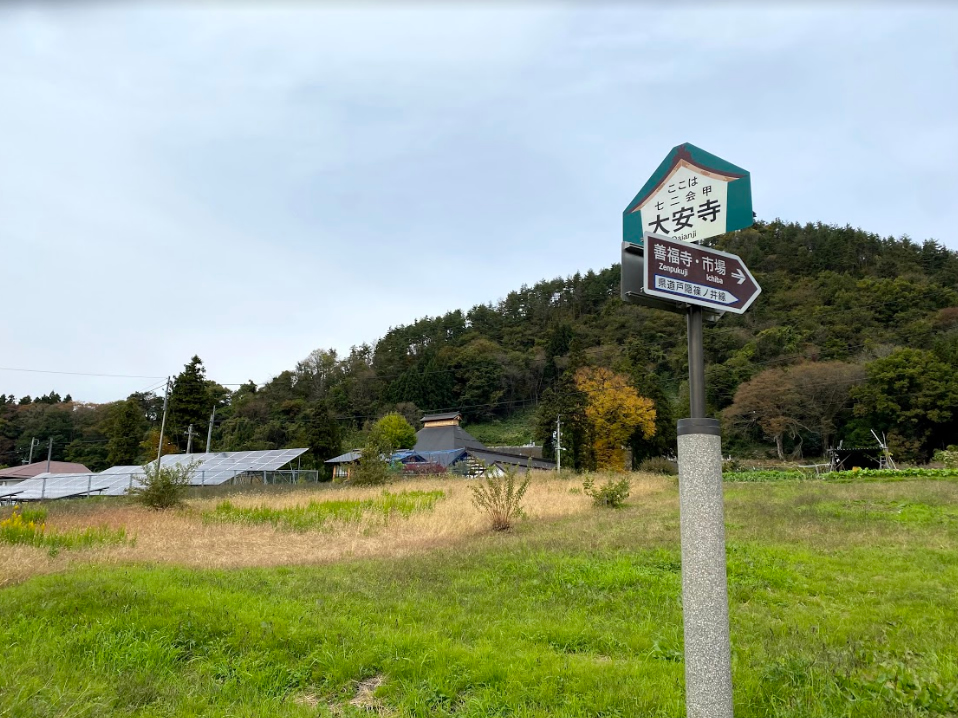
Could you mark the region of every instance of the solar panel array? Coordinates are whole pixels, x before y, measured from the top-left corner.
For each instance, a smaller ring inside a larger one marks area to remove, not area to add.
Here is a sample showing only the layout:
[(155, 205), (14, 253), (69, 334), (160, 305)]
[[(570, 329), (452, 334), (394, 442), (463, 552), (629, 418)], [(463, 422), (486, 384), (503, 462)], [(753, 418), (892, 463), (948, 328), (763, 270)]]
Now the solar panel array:
[(74, 496), (89, 495), (98, 493), (102, 490), (104, 481), (96, 474), (70, 473), (72, 474), (42, 474), (11, 486), (6, 487), (4, 491), (0, 491), (0, 497), (9, 498), (16, 500), (33, 500), (63, 498)]
[[(125, 494), (129, 489), (138, 485), (143, 476), (143, 468), (139, 466), (115, 466), (100, 473), (66, 474), (42, 474), (18, 483), (0, 487), (0, 500), (9, 501), (52, 499), (94, 495), (105, 495), (116, 496)], [(274, 471), (279, 469), (308, 450), (303, 448), (278, 450), (169, 455), (162, 457), (162, 466), (167, 466), (195, 463), (190, 485), (198, 486), (221, 485), (243, 474)], [(148, 466), (156, 465), (154, 460)]]
[[(197, 462), (192, 480), (192, 485), (217, 485), (225, 483), (242, 474), (252, 472), (274, 471), (305, 453), (308, 449), (283, 449), (278, 450), (169, 455), (162, 457), (162, 466), (180, 465)], [(157, 462), (153, 461), (147, 466), (151, 467)]]

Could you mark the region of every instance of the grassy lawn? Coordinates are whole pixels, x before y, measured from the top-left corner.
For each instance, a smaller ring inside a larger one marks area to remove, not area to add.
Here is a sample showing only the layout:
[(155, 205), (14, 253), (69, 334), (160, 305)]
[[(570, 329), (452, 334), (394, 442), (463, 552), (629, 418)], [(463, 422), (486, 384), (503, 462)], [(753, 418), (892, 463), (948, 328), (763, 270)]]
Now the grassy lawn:
[[(0, 569), (19, 575), (0, 590), (0, 716), (200, 715), (207, 716), (684, 716), (677, 488), (668, 480), (637, 476), (634, 496), (622, 511), (593, 509), (574, 482), (550, 481), (529, 490), (529, 517), (509, 533), (490, 535), (472, 512), (462, 483), (418, 481), (415, 490), (444, 493), (433, 505), (394, 514), (299, 526), (256, 519), (265, 510), (284, 513), (320, 500), (371, 501), (376, 493), (350, 490), (235, 498), (219, 512), (242, 520), (210, 521), (221, 500), (191, 501), (189, 509), (161, 517), (109, 503), (51, 504), (48, 524), (74, 529), (102, 519), (136, 537), (135, 544), (48, 555), (40, 548), (0, 546)], [(945, 716), (958, 714), (958, 482), (918, 480), (864, 483), (785, 482), (726, 485), (728, 546), (736, 716)]]

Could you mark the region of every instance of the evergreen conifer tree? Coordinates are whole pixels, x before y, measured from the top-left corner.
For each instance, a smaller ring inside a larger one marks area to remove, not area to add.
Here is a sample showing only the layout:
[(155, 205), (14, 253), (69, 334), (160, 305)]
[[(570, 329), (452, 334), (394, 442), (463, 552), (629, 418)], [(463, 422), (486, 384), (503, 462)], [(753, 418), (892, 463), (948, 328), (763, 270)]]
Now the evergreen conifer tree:
[(186, 448), (188, 425), (193, 424), (195, 433), (200, 435), (209, 418), (213, 406), (213, 402), (205, 375), (205, 368), (199, 356), (194, 356), (184, 369), (174, 380), (170, 396), (168, 420), (171, 438), (176, 437), (176, 442), (182, 450)]

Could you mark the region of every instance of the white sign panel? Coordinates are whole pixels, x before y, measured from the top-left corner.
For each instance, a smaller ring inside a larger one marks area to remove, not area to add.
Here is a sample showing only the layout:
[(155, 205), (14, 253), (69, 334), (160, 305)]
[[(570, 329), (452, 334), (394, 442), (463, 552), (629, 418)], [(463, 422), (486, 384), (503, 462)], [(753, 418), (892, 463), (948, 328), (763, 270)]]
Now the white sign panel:
[(697, 242), (726, 232), (728, 202), (727, 198), (728, 182), (736, 179), (700, 169), (684, 161), (680, 161), (655, 192), (632, 211), (640, 211), (645, 232), (666, 236), (681, 241)]

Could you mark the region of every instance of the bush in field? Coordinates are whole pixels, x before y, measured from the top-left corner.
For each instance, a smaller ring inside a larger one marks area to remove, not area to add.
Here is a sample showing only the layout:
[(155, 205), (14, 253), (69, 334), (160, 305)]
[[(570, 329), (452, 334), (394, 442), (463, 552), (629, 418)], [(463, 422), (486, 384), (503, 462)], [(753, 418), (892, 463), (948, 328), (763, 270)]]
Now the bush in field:
[(729, 458), (722, 461), (722, 469), (723, 473), (740, 471), (741, 465), (738, 459)]
[(611, 478), (596, 489), (594, 477), (590, 477), (584, 482), (583, 487), (584, 492), (593, 499), (594, 505), (615, 508), (623, 506), (630, 493), (631, 487), (630, 479), (626, 477), (616, 480)]
[(394, 449), (388, 437), (379, 432), (372, 431), (361, 451), (361, 455), (355, 470), (351, 473), (350, 482), (357, 485), (382, 485), (387, 483), (391, 477), (389, 461)]
[(511, 528), (515, 520), (524, 514), (520, 503), (530, 484), (528, 475), (520, 481), (516, 468), (511, 468), (496, 476), (486, 476), (482, 484), (470, 486), (473, 496), (473, 504), (489, 517), (492, 530), (501, 531)]
[(934, 453), (933, 458), (933, 462), (942, 464), (947, 468), (953, 469), (958, 468), (958, 446), (950, 446), (945, 450), (939, 450)]
[(674, 476), (678, 474), (677, 463), (663, 457), (651, 457), (642, 461), (637, 470), (644, 472), (662, 474)]
[(182, 503), (184, 499), (197, 465), (196, 461), (159, 467), (154, 463), (143, 467), (144, 476), (137, 479), (139, 485), (129, 490), (130, 494), (139, 502), (150, 508), (157, 510), (162, 510), (178, 506)]

